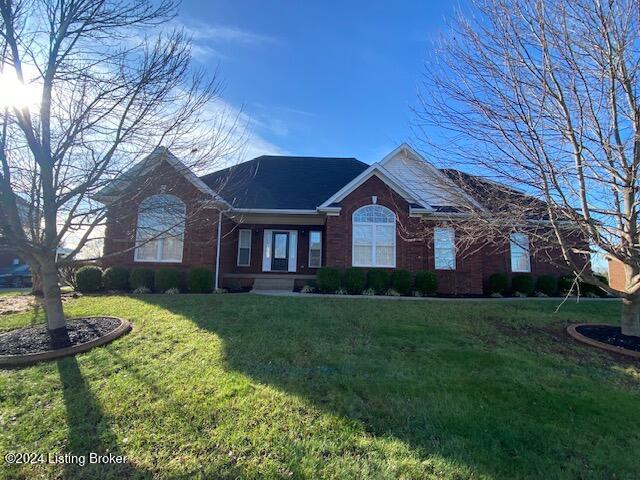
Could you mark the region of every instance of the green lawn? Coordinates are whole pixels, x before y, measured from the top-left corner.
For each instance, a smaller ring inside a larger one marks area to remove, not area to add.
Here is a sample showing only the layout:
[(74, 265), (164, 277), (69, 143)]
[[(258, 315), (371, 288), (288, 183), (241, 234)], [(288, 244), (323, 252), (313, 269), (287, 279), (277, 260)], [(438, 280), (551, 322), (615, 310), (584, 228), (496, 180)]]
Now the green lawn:
[[(0, 454), (9, 451), (66, 453), (111, 452), (129, 456), (126, 466), (79, 467), (58, 465), (0, 466), (0, 478), (352, 478), (554, 479), (559, 478), (640, 479), (640, 364), (615, 360), (607, 354), (573, 343), (563, 335), (565, 324), (576, 321), (617, 321), (618, 302), (568, 303), (555, 315), (556, 301), (410, 302), (309, 298), (281, 298), (246, 295), (156, 296), (133, 297), (85, 297), (65, 304), (70, 316), (112, 314), (132, 320), (134, 331), (109, 345), (72, 358), (24, 369), (0, 371)], [(40, 322), (43, 315), (27, 313), (0, 318), (0, 330)]]

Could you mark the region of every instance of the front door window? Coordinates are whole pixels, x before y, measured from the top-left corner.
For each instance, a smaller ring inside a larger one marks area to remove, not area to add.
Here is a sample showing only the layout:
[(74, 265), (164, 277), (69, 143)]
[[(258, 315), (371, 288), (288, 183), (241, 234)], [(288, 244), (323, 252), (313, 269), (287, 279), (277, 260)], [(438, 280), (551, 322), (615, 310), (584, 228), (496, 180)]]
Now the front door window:
[(272, 243), (272, 260), (271, 271), (287, 271), (288, 269), (289, 232), (273, 232)]

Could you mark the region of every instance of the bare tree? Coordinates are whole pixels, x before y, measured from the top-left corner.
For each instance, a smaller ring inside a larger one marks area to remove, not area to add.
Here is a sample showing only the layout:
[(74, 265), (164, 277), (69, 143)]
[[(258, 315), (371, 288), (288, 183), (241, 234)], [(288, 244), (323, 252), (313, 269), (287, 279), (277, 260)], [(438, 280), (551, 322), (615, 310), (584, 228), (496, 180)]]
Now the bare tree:
[[(174, 0), (149, 1), (102, 0), (0, 0), (0, 78), (16, 77), (16, 96), (21, 88), (38, 92), (35, 104), (21, 102), (5, 105), (0, 116), (0, 233), (6, 243), (19, 252), (41, 279), (48, 329), (53, 330), (66, 326), (58, 281), (58, 267), (73, 260), (82, 247), (104, 226), (107, 208), (93, 198), (98, 191), (137, 161), (161, 144), (182, 157), (190, 169), (214, 168), (215, 162), (222, 162), (233, 148), (235, 123), (215, 102), (219, 97), (219, 80), (191, 66), (190, 40), (180, 31), (173, 30), (165, 33), (162, 28), (177, 14)], [(57, 258), (56, 250), (71, 233), (76, 235), (74, 250), (62, 259)], [(28, 207), (20, 208), (23, 199)]]
[[(423, 140), (451, 165), (460, 162), (486, 178), (508, 186), (494, 190), (488, 202), (492, 212), (466, 204), (464, 228), (499, 238), (516, 229), (526, 229), (544, 244), (560, 247), (564, 262), (581, 279), (623, 299), (622, 333), (640, 336), (640, 239), (638, 229), (638, 180), (640, 161), (640, 104), (638, 97), (640, 50), (640, 3), (636, 0), (479, 0), (473, 4), (473, 17), (459, 16), (451, 30), (438, 44), (433, 61), (428, 61), (418, 109), (418, 122)], [(626, 287), (616, 290), (597, 279), (585, 265), (584, 256), (597, 251), (625, 265)], [(436, 130), (441, 138), (433, 140)]]

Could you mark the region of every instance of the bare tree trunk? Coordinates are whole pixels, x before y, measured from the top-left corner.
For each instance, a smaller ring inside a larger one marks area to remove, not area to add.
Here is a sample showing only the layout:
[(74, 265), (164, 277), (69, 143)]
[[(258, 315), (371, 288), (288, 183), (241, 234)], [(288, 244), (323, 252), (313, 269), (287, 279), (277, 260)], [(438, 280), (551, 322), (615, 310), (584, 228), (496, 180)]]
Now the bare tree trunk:
[(631, 299), (624, 298), (622, 303), (621, 322), (621, 330), (624, 335), (635, 336), (640, 336), (640, 299), (635, 297)]
[(35, 296), (43, 296), (42, 278), (41, 280), (40, 268), (33, 265), (30, 265), (32, 276), (32, 287), (31, 294)]
[(46, 315), (48, 331), (54, 330), (65, 327), (66, 322), (63, 309), (59, 284), (58, 273), (54, 259), (48, 259), (43, 262), (40, 269), (41, 277), (41, 283), (44, 295), (44, 306)]

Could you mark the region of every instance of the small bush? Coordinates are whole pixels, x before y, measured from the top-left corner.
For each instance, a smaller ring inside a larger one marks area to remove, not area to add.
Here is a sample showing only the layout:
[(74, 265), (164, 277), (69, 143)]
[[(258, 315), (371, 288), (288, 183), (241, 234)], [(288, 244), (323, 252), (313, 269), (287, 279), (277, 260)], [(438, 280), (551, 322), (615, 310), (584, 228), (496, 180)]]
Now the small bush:
[(129, 276), (129, 287), (133, 290), (143, 287), (151, 290), (154, 284), (154, 272), (152, 269), (144, 268), (137, 268), (132, 270)]
[(542, 275), (537, 278), (536, 287), (537, 291), (543, 293), (547, 296), (552, 296), (556, 294), (558, 290), (558, 284), (557, 280), (554, 276), (548, 275)]
[(336, 291), (337, 296), (338, 295), (348, 295), (349, 293), (345, 288), (341, 288)]
[(307, 284), (306, 285), (305, 284), (301, 290), (301, 293), (309, 294), (311, 293), (315, 293), (316, 290), (314, 286)]
[(187, 288), (190, 293), (208, 293), (212, 291), (213, 287), (213, 272), (205, 268), (193, 268), (188, 272), (187, 279)]
[(181, 273), (179, 270), (172, 268), (161, 268), (155, 272), (154, 283), (154, 290), (157, 292), (165, 292), (170, 289), (178, 289), (179, 291), (181, 280)]
[(376, 294), (380, 294), (384, 293), (387, 289), (389, 285), (389, 277), (388, 273), (384, 270), (378, 269), (370, 269), (367, 273), (367, 287), (374, 290)]
[(102, 274), (102, 283), (103, 287), (107, 290), (127, 290), (129, 283), (129, 273), (127, 269), (120, 267), (108, 267)]
[(77, 270), (76, 276), (77, 291), (78, 290), (83, 293), (87, 293), (96, 292), (100, 290), (102, 283), (102, 270), (96, 266), (84, 266)]
[(167, 290), (164, 293), (168, 295), (175, 295), (180, 293), (180, 290), (176, 288), (171, 288)]
[(437, 277), (434, 272), (428, 271), (421, 271), (416, 273), (415, 278), (415, 288), (423, 295), (431, 295), (437, 292), (438, 284)]
[(392, 288), (389, 288), (385, 293), (386, 296), (390, 296), (397, 297), (401, 296), (400, 292)]
[(365, 287), (366, 281), (366, 277), (365, 272), (362, 268), (351, 267), (346, 269), (344, 274), (343, 285), (346, 290), (351, 294), (355, 295), (360, 294)]
[(376, 291), (375, 290), (371, 288), (368, 288), (362, 291), (362, 295), (367, 296), (374, 296), (376, 295)]
[(502, 295), (505, 293), (508, 287), (508, 280), (507, 276), (503, 273), (495, 273), (489, 277), (488, 281), (489, 285), (489, 293), (494, 294), (496, 293)]
[(413, 297), (417, 297), (418, 298), (423, 297), (423, 295), (420, 291), (416, 290), (413, 290), (411, 294)]
[(136, 294), (147, 294), (151, 293), (151, 289), (147, 288), (149, 287), (142, 286), (135, 289), (134, 289), (133, 293)]
[(516, 275), (512, 277), (512, 291), (520, 293), (524, 295), (532, 295), (534, 292), (534, 287), (533, 276), (526, 274), (522, 274), (520, 275)]
[(408, 295), (410, 292), (412, 284), (412, 280), (411, 273), (406, 270), (394, 270), (391, 275), (391, 287), (402, 295)]
[(337, 291), (340, 287), (341, 274), (339, 270), (335, 268), (329, 267), (323, 267), (318, 270), (316, 276), (316, 282), (319, 290), (323, 293), (333, 293)]
[[(581, 282), (580, 287), (582, 287), (580, 291), (582, 295), (594, 297), (603, 297), (608, 295), (605, 291), (594, 285)], [(594, 278), (595, 277), (602, 282), (608, 285), (608, 279), (601, 275), (594, 274)]]

